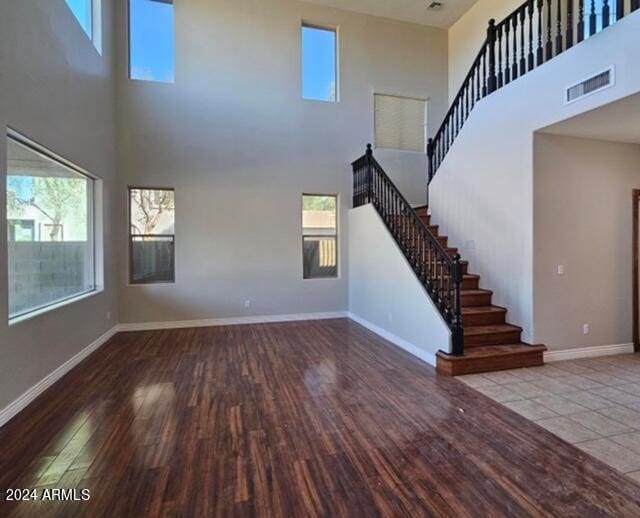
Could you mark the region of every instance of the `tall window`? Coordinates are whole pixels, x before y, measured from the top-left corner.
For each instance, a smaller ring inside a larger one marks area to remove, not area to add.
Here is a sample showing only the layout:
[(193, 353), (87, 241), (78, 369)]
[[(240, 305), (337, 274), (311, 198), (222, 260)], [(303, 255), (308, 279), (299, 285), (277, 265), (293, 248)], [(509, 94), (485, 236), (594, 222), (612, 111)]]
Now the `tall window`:
[(303, 195), (303, 275), (304, 279), (336, 277), (338, 272), (337, 249), (337, 197), (333, 195)]
[(426, 152), (426, 101), (417, 99), (390, 95), (374, 94), (375, 141), (376, 147), (382, 148), (422, 152)]
[(48, 152), (16, 137), (7, 137), (7, 195), (9, 310), (10, 320), (25, 316), (33, 312), (76, 297), (95, 290), (94, 235), (94, 180)]
[(93, 17), (93, 0), (65, 0), (68, 6), (90, 39), (93, 39)]
[(129, 188), (130, 223), (130, 284), (168, 283), (175, 282), (175, 199), (173, 189), (161, 189)]
[(131, 79), (170, 83), (174, 82), (175, 76), (175, 32), (173, 0), (129, 0), (129, 74)]
[(302, 25), (302, 94), (304, 99), (332, 102), (336, 102), (338, 97), (337, 70), (337, 33), (335, 29), (322, 28), (309, 25)]

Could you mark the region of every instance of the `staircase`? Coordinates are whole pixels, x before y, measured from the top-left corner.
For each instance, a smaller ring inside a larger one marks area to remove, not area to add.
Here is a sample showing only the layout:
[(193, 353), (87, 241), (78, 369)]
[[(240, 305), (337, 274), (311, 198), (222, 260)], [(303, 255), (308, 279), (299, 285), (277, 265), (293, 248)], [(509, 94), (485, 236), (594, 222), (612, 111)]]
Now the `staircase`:
[(506, 309), (492, 304), (492, 292), (480, 287), (480, 276), (470, 273), (468, 262), (463, 260), (458, 253), (458, 249), (450, 246), (447, 236), (440, 235), (438, 225), (433, 225), (427, 207), (414, 209), (399, 191), (374, 157), (369, 143), (366, 153), (352, 164), (354, 174), (353, 207), (372, 203), (413, 270), (416, 276), (451, 329), (451, 352), (440, 351), (437, 355), (437, 369), (439, 373), (452, 376), (464, 374), (542, 365), (545, 347), (524, 344), (521, 340), (522, 328), (506, 323)]
[[(437, 357), (437, 369), (439, 373), (452, 376), (474, 373), (542, 365), (545, 347), (541, 345), (532, 346), (521, 342), (522, 328), (506, 322), (507, 309), (492, 304), (493, 291), (480, 288), (481, 276), (469, 272), (469, 262), (461, 260), (463, 278), (461, 284), (461, 314), (464, 333), (464, 352), (462, 356), (438, 352)], [(453, 258), (458, 252), (457, 248), (449, 247), (448, 237), (439, 234), (439, 225), (433, 225), (426, 206), (415, 210), (417, 215)]]

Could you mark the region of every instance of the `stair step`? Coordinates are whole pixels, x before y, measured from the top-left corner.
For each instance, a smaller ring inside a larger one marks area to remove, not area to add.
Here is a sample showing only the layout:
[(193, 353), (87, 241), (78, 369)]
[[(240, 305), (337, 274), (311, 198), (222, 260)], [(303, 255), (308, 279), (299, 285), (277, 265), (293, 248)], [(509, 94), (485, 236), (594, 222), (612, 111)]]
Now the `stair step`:
[(475, 290), (479, 289), (480, 276), (475, 274), (465, 274), (463, 278), (462, 286), (462, 290)]
[(485, 346), (496, 345), (511, 344), (520, 342), (522, 328), (508, 324), (492, 324), (494, 325), (470, 326), (464, 328), (464, 339), (465, 347)]
[(439, 225), (427, 225), (429, 229), (434, 235), (438, 236), (439, 229)]
[(452, 247), (445, 247), (446, 252), (450, 255), (449, 256), (453, 258), (458, 252), (458, 248)]
[(472, 347), (466, 350), (464, 356), (453, 356), (443, 352), (437, 352), (437, 373), (444, 375), (453, 376), (476, 373), (528, 367), (540, 366), (544, 364), (543, 355), (547, 348), (541, 345), (531, 345), (520, 343), (480, 347)]
[(476, 326), (496, 324), (501, 324), (505, 323), (507, 310), (505, 308), (497, 306), (480, 306), (476, 307), (462, 307), (462, 320), (463, 326)]
[(437, 236), (436, 235), (437, 239), (442, 246), (446, 248), (448, 243), (448, 236)]
[(493, 292), (489, 290), (478, 289), (474, 290), (461, 290), (462, 308), (467, 307), (490, 306)]

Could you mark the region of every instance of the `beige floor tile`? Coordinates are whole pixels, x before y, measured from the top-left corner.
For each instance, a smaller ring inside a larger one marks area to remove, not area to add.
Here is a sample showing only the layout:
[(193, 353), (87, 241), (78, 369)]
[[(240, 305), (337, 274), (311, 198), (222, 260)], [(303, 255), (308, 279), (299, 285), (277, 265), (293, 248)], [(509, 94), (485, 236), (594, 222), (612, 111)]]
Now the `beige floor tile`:
[(523, 400), (522, 396), (508, 389), (503, 386), (497, 385), (481, 387), (476, 387), (475, 389), (490, 398), (498, 402), (503, 403), (513, 401)]
[(566, 417), (553, 417), (535, 421), (536, 423), (564, 440), (573, 444), (590, 440), (601, 438), (597, 433)]
[(523, 416), (533, 421), (551, 417), (557, 417), (557, 414), (545, 406), (530, 400), (523, 400), (521, 401), (514, 401), (505, 403), (506, 406)]
[(578, 443), (576, 446), (587, 453), (599, 459), (607, 464), (624, 473), (632, 472), (640, 470), (640, 455), (637, 454), (610, 439), (604, 438)]
[(607, 388), (590, 390), (590, 393), (608, 399), (613, 402), (623, 406), (640, 409), (640, 397), (624, 392), (613, 387), (605, 387)]
[(457, 377), (457, 379), (461, 381), (471, 387), (476, 388), (491, 386), (496, 386), (496, 383), (481, 374), (471, 374)]
[(593, 373), (584, 374), (583, 377), (587, 378), (603, 385), (610, 386), (617, 384), (620, 384), (620, 379), (610, 374), (603, 372), (595, 372)]
[(582, 412), (584, 413), (573, 414), (567, 417), (572, 420), (595, 432), (604, 437), (631, 432), (631, 428), (599, 413), (595, 411)]
[(562, 394), (576, 390), (574, 386), (568, 384), (558, 380), (558, 379), (549, 378), (544, 380), (532, 381), (531, 383), (540, 389), (552, 394)]
[(626, 474), (629, 477), (638, 482), (640, 482), (640, 471), (636, 471), (634, 472), (630, 472)]
[(632, 383), (630, 384), (625, 384), (615, 387), (619, 390), (636, 396), (640, 396), (640, 383)]
[(640, 412), (622, 406), (616, 405), (615, 406), (599, 409), (598, 412), (605, 416), (635, 429), (640, 430)]
[(606, 386), (602, 384), (585, 377), (581, 375), (574, 374), (570, 374), (562, 378), (563, 382), (575, 387), (574, 389), (586, 390), (590, 389), (605, 388)]
[(536, 367), (532, 368), (525, 368), (508, 371), (516, 377), (519, 381), (526, 382), (548, 379), (547, 376), (545, 376), (543, 367)]
[(640, 432), (634, 432), (632, 433), (624, 434), (615, 436), (609, 438), (613, 441), (636, 453), (636, 454), (640, 454)]
[(543, 405), (550, 409), (559, 415), (566, 415), (584, 412), (588, 411), (590, 409), (558, 395), (553, 395), (532, 399), (534, 401)]
[(563, 393), (562, 397), (585, 407), (590, 410), (596, 410), (612, 406), (612, 402), (605, 398), (593, 394), (586, 391), (578, 391), (564, 394)]
[(503, 385), (510, 390), (516, 393), (526, 399), (545, 396), (552, 394), (550, 392), (535, 385), (531, 382), (521, 382), (517, 383), (511, 383)]
[(543, 367), (543, 371), (545, 376), (549, 378), (561, 378), (567, 375), (567, 371), (562, 368), (560, 363), (555, 363), (552, 365), (547, 364)]
[(495, 383), (498, 384), (516, 383), (522, 381), (511, 371), (498, 371), (496, 372), (491, 372), (483, 374), (483, 376)]

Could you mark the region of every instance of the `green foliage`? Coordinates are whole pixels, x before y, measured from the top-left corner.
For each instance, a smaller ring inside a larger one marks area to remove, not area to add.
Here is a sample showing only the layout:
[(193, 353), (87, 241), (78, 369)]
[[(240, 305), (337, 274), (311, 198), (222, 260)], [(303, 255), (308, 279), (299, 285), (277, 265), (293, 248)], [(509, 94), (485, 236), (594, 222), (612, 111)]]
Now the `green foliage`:
[(336, 196), (323, 196), (305, 195), (303, 198), (303, 210), (328, 211), (336, 211)]

